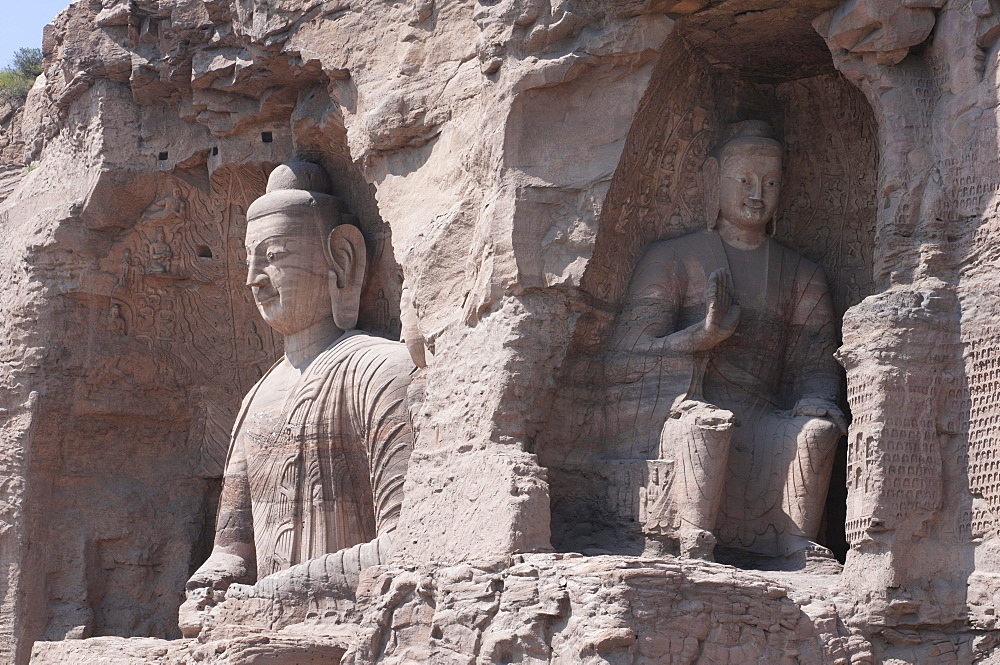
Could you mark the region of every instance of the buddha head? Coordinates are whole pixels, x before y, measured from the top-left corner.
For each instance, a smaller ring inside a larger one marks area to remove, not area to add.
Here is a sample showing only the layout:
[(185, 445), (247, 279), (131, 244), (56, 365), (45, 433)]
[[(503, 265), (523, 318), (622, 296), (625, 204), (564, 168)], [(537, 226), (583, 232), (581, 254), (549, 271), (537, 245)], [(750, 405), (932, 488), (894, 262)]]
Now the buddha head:
[(729, 139), (718, 148), (706, 161), (704, 167), (707, 223), (710, 230), (721, 223), (744, 227), (767, 226), (774, 216), (781, 192), (783, 146), (774, 138), (770, 125), (762, 121), (746, 121), (732, 125)]
[(335, 325), (343, 331), (356, 328), (366, 265), (366, 250), (363, 236), (357, 227), (344, 221), (340, 201), (332, 195), (329, 177), (320, 165), (303, 161), (294, 161), (276, 168), (269, 177), (266, 193), (252, 203), (247, 212), (246, 244), (248, 271), (246, 285), (251, 288), (256, 306), (266, 323), (284, 336), (298, 333), (332, 316)]

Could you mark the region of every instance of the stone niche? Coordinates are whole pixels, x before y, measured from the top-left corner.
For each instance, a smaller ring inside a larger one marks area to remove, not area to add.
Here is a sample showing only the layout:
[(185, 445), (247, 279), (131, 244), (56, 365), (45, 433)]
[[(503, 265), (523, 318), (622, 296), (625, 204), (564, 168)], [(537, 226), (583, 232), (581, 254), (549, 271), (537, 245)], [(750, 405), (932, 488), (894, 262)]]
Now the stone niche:
[[(55, 305), (59, 322), (48, 343), (63, 350), (63, 383), (51, 388), (69, 397), (61, 402), (47, 401), (34, 432), (28, 524), (30, 541), (46, 545), (25, 568), (30, 579), (28, 637), (44, 641), (108, 636), (180, 638), (177, 613), (186, 580), (211, 551), (217, 505), (231, 430), (241, 399), (282, 353), (282, 339), (262, 322), (246, 286), (245, 213), (251, 202), (264, 193), (269, 171), (295, 154), (322, 164), (338, 177), (334, 185), (369, 241), (368, 278), (362, 300), (359, 324), (372, 333), (398, 340), (401, 276), (394, 260), (389, 229), (380, 219), (372, 193), (348, 158), (341, 128), (317, 124), (328, 110), (329, 99), (322, 87), (303, 97), (294, 122), (258, 124), (250, 131), (222, 137), (198, 136), (204, 148), (180, 163), (170, 162), (170, 151), (156, 152), (157, 168), (129, 174), (101, 191), (103, 209), (119, 212), (117, 216), (66, 224), (64, 241), (80, 248), (73, 256), (48, 258), (73, 284)], [(253, 156), (235, 161), (234, 154)]]
[[(838, 327), (846, 310), (873, 292), (873, 251), (876, 229), (877, 129), (871, 107), (863, 95), (835, 69), (826, 45), (806, 21), (785, 23), (778, 46), (771, 19), (748, 17), (728, 27), (709, 11), (680, 22), (662, 57), (632, 128), (603, 213), (601, 227), (584, 285), (595, 297), (578, 325), (563, 372), (563, 382), (551, 426), (538, 438), (539, 463), (548, 468), (551, 487), (552, 544), (558, 552), (642, 554), (645, 544), (640, 525), (657, 489), (670, 482), (671, 461), (655, 460), (656, 450), (613, 450), (608, 443), (603, 358), (616, 312), (639, 256), (650, 241), (674, 238), (706, 227), (702, 165), (728, 123), (751, 119), (767, 120), (785, 147), (785, 173), (774, 231), (775, 239), (824, 268), (831, 286)], [(846, 437), (839, 445), (820, 540), (843, 561), (848, 548), (845, 537)]]

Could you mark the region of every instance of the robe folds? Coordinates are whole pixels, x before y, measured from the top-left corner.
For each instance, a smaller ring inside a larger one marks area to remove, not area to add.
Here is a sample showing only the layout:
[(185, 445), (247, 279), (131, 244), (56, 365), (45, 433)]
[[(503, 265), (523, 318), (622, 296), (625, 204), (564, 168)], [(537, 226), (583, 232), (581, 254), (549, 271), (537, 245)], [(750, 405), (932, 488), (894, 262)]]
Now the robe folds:
[(236, 538), (246, 541), (251, 535), (256, 555), (256, 579), (261, 579), (295, 565), (368, 542), (395, 529), (402, 503), (404, 475), (413, 445), (405, 394), (415, 369), (404, 344), (350, 330), (314, 359), (284, 400), (258, 406), (253, 401), (270, 372), (247, 394), (233, 430), (220, 505), (217, 541)]
[[(833, 353), (837, 346), (836, 325), (827, 280), (820, 267), (768, 237), (758, 249), (742, 251), (725, 246), (717, 232), (705, 231), (651, 244), (637, 266), (617, 324), (606, 367), (608, 386), (608, 449), (611, 456), (622, 458), (657, 458), (664, 424), (684, 400), (701, 401), (732, 413), (734, 425), (715, 532), (721, 545), (768, 554), (774, 553), (779, 534), (795, 531), (784, 504), (806, 489), (786, 487), (796, 455), (796, 420), (791, 412), (798, 400), (819, 400), (836, 406), (840, 395), (842, 378)], [(735, 283), (734, 299), (742, 309), (735, 332), (712, 349), (688, 355), (665, 352), (666, 337), (706, 319), (706, 286), (712, 272), (729, 267)]]

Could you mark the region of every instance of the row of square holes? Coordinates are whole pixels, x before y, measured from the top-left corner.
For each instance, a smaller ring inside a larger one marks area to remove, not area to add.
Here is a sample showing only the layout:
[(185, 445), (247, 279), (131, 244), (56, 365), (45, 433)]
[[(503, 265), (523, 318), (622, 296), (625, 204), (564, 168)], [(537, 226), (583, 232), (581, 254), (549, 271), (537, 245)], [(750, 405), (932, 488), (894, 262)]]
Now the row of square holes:
[[(263, 143), (273, 143), (273, 136), (272, 132), (261, 132), (261, 139)], [(158, 161), (166, 161), (170, 155), (167, 151), (163, 151), (158, 154)], [(219, 151), (217, 146), (212, 148), (212, 155), (217, 156)]]

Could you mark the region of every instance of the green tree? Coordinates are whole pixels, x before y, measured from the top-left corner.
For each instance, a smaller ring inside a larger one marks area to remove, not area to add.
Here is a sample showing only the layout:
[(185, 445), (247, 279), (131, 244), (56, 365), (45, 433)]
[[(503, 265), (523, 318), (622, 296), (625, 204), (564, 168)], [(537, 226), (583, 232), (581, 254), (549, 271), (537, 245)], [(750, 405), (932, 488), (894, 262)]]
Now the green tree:
[(22, 105), (36, 77), (42, 73), (42, 53), (40, 48), (22, 48), (15, 52), (11, 62), (6, 68), (0, 69), (0, 105), (6, 105), (10, 104), (18, 106)]
[(11, 68), (29, 78), (34, 79), (42, 73), (42, 52), (40, 48), (22, 48), (14, 53)]

